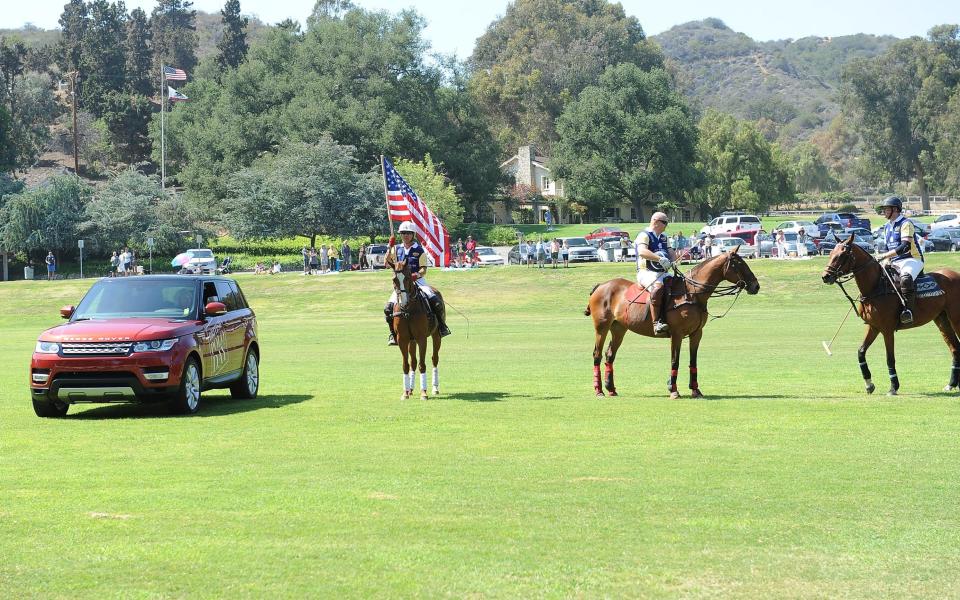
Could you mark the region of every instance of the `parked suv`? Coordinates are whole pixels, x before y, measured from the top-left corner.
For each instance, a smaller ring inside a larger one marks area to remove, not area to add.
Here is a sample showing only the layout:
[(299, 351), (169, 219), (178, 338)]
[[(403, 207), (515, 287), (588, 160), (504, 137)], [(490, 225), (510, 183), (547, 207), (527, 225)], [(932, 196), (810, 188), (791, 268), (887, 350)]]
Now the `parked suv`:
[(826, 236), (831, 229), (835, 230), (838, 227), (829, 225), (831, 223), (839, 224), (843, 228), (861, 228), (871, 231), (871, 224), (869, 219), (860, 217), (853, 213), (824, 213), (814, 221), (819, 229), (819, 236), (821, 239)]
[(761, 222), (760, 218), (754, 215), (739, 214), (735, 215), (723, 215), (712, 220), (700, 230), (702, 234), (709, 234), (715, 236), (722, 234), (743, 230), (752, 231), (761, 229)]
[(215, 274), (217, 267), (217, 263), (212, 249), (190, 249), (185, 252), (190, 257), (187, 263), (182, 265), (181, 274)]
[(229, 388), (234, 398), (255, 398), (258, 392), (260, 351), (255, 316), (235, 280), (218, 276), (159, 275), (101, 279), (93, 285), (77, 306), (66, 306), (59, 311), (67, 323), (44, 331), (39, 337), (31, 362), (30, 386), (34, 409), (38, 417), (63, 417), (73, 403), (166, 401), (174, 413), (196, 413), (203, 389)]

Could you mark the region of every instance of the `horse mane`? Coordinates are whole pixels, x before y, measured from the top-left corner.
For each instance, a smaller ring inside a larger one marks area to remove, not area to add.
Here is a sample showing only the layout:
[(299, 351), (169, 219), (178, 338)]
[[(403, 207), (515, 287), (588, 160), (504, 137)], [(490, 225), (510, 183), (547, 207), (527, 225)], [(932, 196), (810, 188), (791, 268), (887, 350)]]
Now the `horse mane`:
[(693, 276), (697, 274), (699, 270), (715, 260), (720, 258), (724, 256), (729, 253), (724, 252), (717, 255), (711, 257), (703, 261), (696, 265), (689, 271), (689, 275)]

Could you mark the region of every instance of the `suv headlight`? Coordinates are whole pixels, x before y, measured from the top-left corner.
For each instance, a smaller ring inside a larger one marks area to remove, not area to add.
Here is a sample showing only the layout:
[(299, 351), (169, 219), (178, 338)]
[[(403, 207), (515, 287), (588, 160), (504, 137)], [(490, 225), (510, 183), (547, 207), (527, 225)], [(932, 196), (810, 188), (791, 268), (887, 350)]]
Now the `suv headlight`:
[(136, 342), (133, 347), (133, 352), (160, 352), (169, 350), (179, 341), (175, 338), (173, 339), (148, 341), (142, 342)]
[(42, 341), (37, 341), (35, 349), (35, 353), (48, 354), (56, 354), (59, 352), (60, 348), (59, 344), (54, 342)]

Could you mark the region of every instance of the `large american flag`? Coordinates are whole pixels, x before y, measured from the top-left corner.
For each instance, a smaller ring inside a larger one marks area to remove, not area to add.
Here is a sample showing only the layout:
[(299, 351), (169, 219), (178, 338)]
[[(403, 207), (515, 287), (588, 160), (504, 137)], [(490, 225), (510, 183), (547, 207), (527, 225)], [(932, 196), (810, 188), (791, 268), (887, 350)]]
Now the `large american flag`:
[(386, 184), (388, 206), (390, 219), (394, 221), (411, 221), (425, 249), (430, 256), (434, 265), (448, 267), (450, 263), (449, 235), (442, 223), (410, 187), (395, 169), (390, 161), (384, 156), (382, 165)]
[(181, 69), (176, 68), (167, 66), (163, 66), (163, 70), (164, 76), (166, 80), (185, 81), (187, 78), (187, 74)]

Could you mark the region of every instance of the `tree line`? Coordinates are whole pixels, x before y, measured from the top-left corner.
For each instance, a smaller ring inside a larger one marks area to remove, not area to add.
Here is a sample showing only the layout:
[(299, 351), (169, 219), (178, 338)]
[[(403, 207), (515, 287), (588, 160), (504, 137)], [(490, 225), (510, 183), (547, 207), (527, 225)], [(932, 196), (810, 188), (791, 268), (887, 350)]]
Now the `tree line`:
[[(523, 144), (545, 152), (566, 193), (557, 210), (596, 214), (627, 200), (640, 218), (652, 208), (689, 208), (703, 216), (730, 209), (757, 211), (793, 201), (797, 192), (822, 193), (850, 183), (845, 171), (855, 156), (858, 181), (886, 189), (913, 184), (926, 197), (930, 185), (947, 194), (958, 191), (960, 43), (956, 25), (933, 28), (928, 37), (899, 41), (878, 57), (855, 61), (843, 72), (843, 117), (817, 136), (787, 149), (770, 140), (763, 129), (771, 107), (758, 107), (755, 119), (742, 120), (695, 105), (684, 94), (683, 76), (621, 5), (601, 0), (516, 0), (485, 32), (466, 61), (431, 54), (423, 37), (424, 19), (411, 9), (395, 13), (362, 9), (345, 0), (319, 0), (304, 26), (290, 20), (275, 25), (251, 45), (239, 0), (227, 0), (221, 13), (223, 28), (215, 55), (197, 60), (196, 12), (186, 0), (159, 0), (150, 14), (105, 0), (69, 0), (60, 18), (62, 34), (56, 47), (29, 48), (14, 39), (0, 42), (0, 171), (15, 175), (35, 162), (51, 135), (50, 126), (73, 100), (87, 120), (79, 119), (87, 168), (101, 164), (106, 180), (71, 196), (79, 234), (83, 224), (100, 223), (88, 207), (116, 185), (151, 191), (160, 157), (160, 65), (183, 68), (191, 77), (180, 89), (191, 99), (172, 108), (164, 124), (168, 177), (175, 190), (150, 195), (150, 207), (174, 205), (207, 226), (251, 238), (369, 233), (384, 228), (377, 174), (381, 154), (405, 160), (406, 174), (427, 186), (421, 196), (449, 220), (486, 220), (489, 201), (525, 199), (500, 172), (499, 163)], [(56, 224), (38, 225), (30, 239), (31, 210), (43, 212), (45, 191), (19, 190), (14, 180), (0, 186), (0, 210), (10, 217), (0, 234), (8, 248), (27, 249)], [(139, 222), (140, 233), (193, 224), (165, 224), (160, 216)], [(78, 72), (74, 96), (52, 84)], [(115, 241), (133, 232), (107, 227)]]

